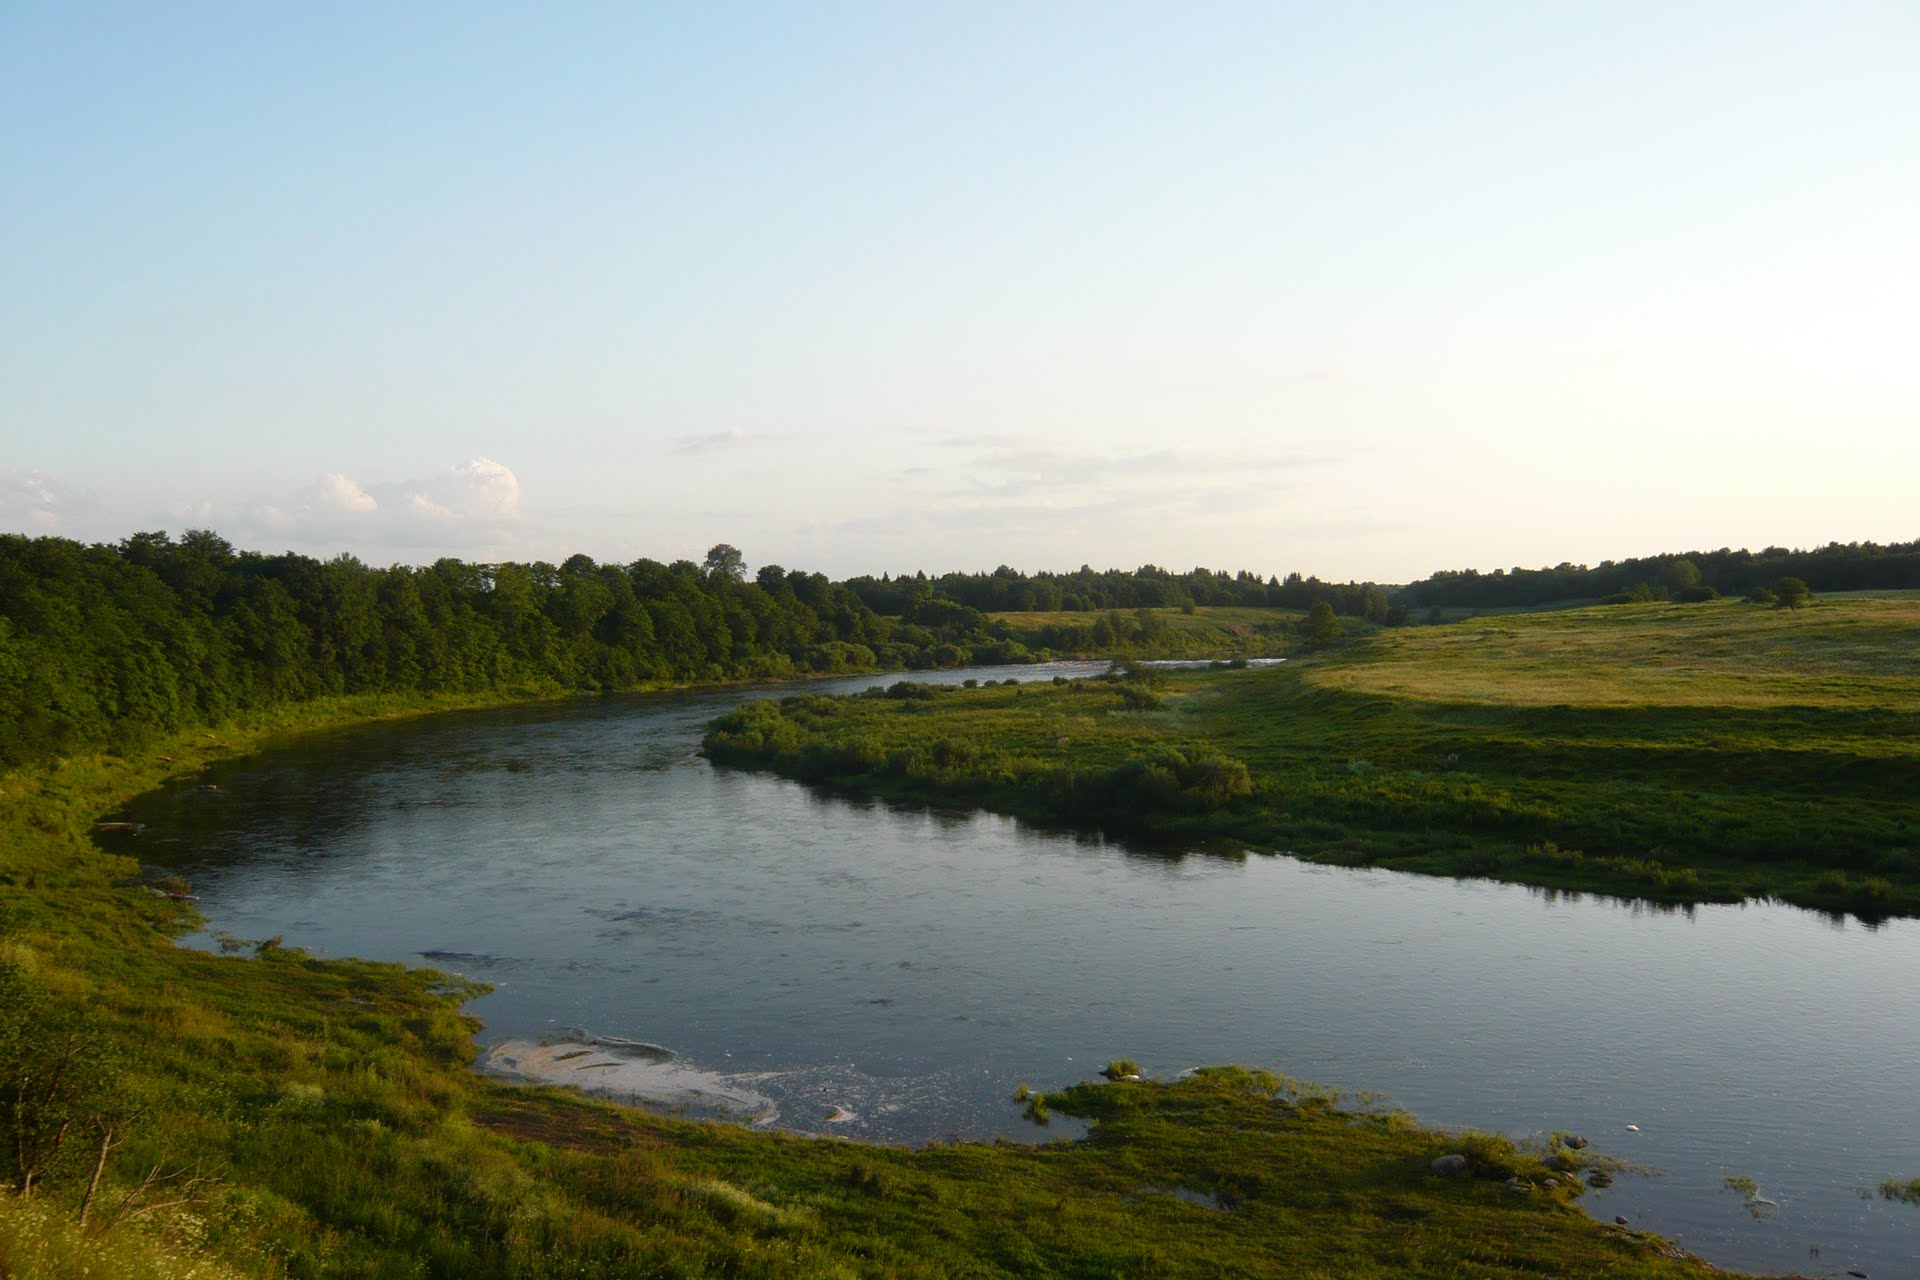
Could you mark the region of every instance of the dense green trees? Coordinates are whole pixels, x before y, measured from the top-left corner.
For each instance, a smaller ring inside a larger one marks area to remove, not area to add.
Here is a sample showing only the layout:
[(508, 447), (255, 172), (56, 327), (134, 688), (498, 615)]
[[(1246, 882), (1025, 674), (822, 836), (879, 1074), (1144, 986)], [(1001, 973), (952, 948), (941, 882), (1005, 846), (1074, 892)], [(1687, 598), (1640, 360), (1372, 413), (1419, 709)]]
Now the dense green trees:
[(1682, 600), (1708, 598), (1701, 589), (1741, 596), (1791, 575), (1819, 592), (1920, 588), (1920, 541), (1901, 544), (1837, 543), (1803, 551), (1771, 546), (1760, 551), (1718, 549), (1604, 562), (1594, 567), (1564, 563), (1550, 568), (1499, 570), (1484, 574), (1474, 570), (1444, 571), (1402, 588), (1397, 599), (1410, 609), (1436, 606), (1495, 608), (1614, 596), (1635, 599), (1672, 598)]
[(65, 539), (0, 536), (0, 767), (93, 747), (123, 747), (152, 734), (221, 721), (240, 710), (361, 692), (467, 693), (498, 689), (613, 691), (655, 682), (776, 677), (800, 673), (1016, 660), (1026, 655), (1002, 624), (990, 624), (977, 610), (925, 596), (910, 619), (883, 618), (853, 592), (818, 575), (766, 566), (749, 583), (740, 551), (720, 543), (701, 565), (640, 560), (621, 567), (577, 555), (560, 564), (472, 564), (446, 558), (426, 567), (372, 568), (347, 555), (326, 560), (238, 551), (214, 533), (193, 530), (178, 539), (142, 532), (115, 546), (86, 546)]
[(1235, 574), (1201, 568), (1180, 574), (1149, 564), (1132, 571), (1096, 571), (1085, 565), (1072, 573), (1025, 573), (1003, 565), (988, 573), (950, 573), (931, 578), (925, 574), (852, 578), (845, 584), (875, 610), (884, 614), (909, 614), (919, 601), (930, 598), (953, 602), (983, 612), (1087, 612), (1199, 606), (1275, 607), (1304, 610), (1323, 600), (1340, 615), (1386, 621), (1389, 607), (1386, 591), (1374, 583), (1333, 583), (1291, 572), (1285, 579), (1242, 571)]

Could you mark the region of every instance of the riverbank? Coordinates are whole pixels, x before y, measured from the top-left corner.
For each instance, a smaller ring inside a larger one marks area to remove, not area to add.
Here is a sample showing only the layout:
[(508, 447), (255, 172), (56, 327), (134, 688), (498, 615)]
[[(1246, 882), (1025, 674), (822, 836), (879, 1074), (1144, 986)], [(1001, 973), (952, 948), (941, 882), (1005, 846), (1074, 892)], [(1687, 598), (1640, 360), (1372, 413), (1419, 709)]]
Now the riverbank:
[[(246, 956), (180, 949), (172, 939), (195, 921), (190, 901), (149, 887), (136, 863), (100, 852), (89, 830), (133, 795), (282, 735), (449, 706), (374, 700), (317, 706), (160, 744), (136, 756), (78, 758), (0, 779), (0, 875), (10, 892), (0, 958), (16, 990), (43, 999), (8, 1051), (75, 1036), (98, 1088), (68, 1098), (80, 1132), (114, 1131), (101, 1203), (119, 1204), (149, 1167), (197, 1180), (185, 1204), (118, 1226), (181, 1258), (215, 1257), (253, 1275), (530, 1275), (556, 1260), (587, 1274), (900, 1275), (1168, 1274), (1704, 1276), (1712, 1270), (1651, 1240), (1595, 1223), (1567, 1201), (1575, 1186), (1497, 1139), (1454, 1140), (1388, 1116), (1353, 1115), (1247, 1072), (1203, 1073), (1187, 1081), (1104, 1083), (1048, 1095), (1052, 1109), (1096, 1122), (1090, 1141), (1033, 1148), (964, 1144), (907, 1151), (666, 1120), (552, 1089), (510, 1087), (473, 1072), (475, 1021), (459, 1012), (472, 987), (428, 970), (314, 957), (263, 942)], [(50, 1163), (41, 1202), (75, 1213), (91, 1168), (91, 1143)], [(1487, 1177), (1441, 1178), (1428, 1166), (1466, 1144)]]
[(1169, 673), (1141, 670), (1126, 678), (830, 700), (804, 697), (746, 707), (716, 722), (704, 749), (717, 762), (772, 770), (837, 790), (922, 803), (977, 805), (1040, 822), (1180, 839), (1230, 841), (1328, 863), (1480, 877), (1674, 903), (1770, 898), (1871, 919), (1920, 912), (1920, 607), (1911, 601), (1851, 600), (1779, 612), (1736, 603), (1631, 606), (1484, 619), (1451, 627), (1386, 630), (1270, 670)]

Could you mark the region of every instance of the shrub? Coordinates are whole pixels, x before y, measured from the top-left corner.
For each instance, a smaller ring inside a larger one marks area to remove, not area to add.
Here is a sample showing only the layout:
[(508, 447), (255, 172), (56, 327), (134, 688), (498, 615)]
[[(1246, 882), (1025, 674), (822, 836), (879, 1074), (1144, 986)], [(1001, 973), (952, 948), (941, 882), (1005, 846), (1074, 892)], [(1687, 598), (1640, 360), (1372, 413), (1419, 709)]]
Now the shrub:
[(1325, 646), (1339, 637), (1341, 628), (1330, 604), (1321, 600), (1311, 607), (1301, 625), (1301, 636), (1305, 643), (1312, 647)]
[(932, 699), (937, 696), (939, 691), (936, 686), (922, 682), (901, 680), (887, 688), (885, 696), (891, 699), (923, 701)]

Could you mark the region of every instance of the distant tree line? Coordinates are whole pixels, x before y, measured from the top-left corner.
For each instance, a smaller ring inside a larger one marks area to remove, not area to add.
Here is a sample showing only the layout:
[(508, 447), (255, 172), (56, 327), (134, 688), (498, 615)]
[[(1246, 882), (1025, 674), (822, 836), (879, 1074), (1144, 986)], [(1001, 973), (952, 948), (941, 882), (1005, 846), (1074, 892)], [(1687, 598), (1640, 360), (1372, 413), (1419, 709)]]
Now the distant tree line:
[(852, 578), (845, 584), (879, 614), (909, 615), (925, 600), (952, 602), (984, 613), (1057, 611), (1095, 613), (1117, 610), (1228, 606), (1306, 610), (1323, 601), (1337, 614), (1388, 623), (1391, 606), (1387, 589), (1372, 583), (1333, 583), (1295, 573), (1264, 578), (1245, 569), (1237, 573), (1199, 568), (1180, 574), (1151, 564), (1132, 570), (1094, 570), (1087, 565), (1068, 573), (1039, 572), (1028, 574), (1004, 565), (985, 573), (910, 574)]
[(646, 560), (615, 566), (577, 555), (561, 563), (480, 564), (445, 558), (425, 567), (373, 568), (347, 555), (327, 560), (239, 551), (213, 532), (191, 531), (179, 538), (144, 532), (113, 546), (0, 534), (0, 765), (9, 766), (223, 720), (245, 710), (362, 692), (605, 691), (671, 681), (701, 681), (1019, 660), (1029, 656), (1006, 628), (963, 606), (925, 605), (908, 617), (884, 617), (856, 593), (819, 575), (767, 565), (748, 581), (740, 552), (722, 544), (702, 564)]
[(1678, 599), (1683, 592), (1709, 590), (1722, 595), (1749, 596), (1758, 589), (1773, 589), (1784, 579), (1798, 579), (1815, 593), (1855, 590), (1920, 588), (1920, 541), (1882, 545), (1871, 543), (1832, 543), (1818, 549), (1796, 550), (1775, 546), (1756, 552), (1744, 550), (1693, 551), (1606, 562), (1593, 567), (1564, 563), (1550, 568), (1497, 570), (1485, 574), (1472, 569), (1443, 571), (1404, 587), (1394, 596), (1395, 602), (1415, 609), (1435, 606), (1485, 608), (1521, 606), (1576, 599)]

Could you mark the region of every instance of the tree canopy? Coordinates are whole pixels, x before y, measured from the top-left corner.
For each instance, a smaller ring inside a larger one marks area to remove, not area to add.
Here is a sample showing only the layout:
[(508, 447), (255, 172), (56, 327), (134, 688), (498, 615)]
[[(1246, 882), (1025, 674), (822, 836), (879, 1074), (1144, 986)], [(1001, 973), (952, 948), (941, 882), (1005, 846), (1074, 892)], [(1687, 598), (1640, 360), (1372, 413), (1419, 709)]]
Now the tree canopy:
[(1026, 657), (1006, 628), (961, 605), (917, 619), (882, 617), (852, 591), (819, 575), (768, 567), (748, 584), (740, 551), (720, 543), (700, 566), (643, 559), (619, 566), (576, 555), (557, 566), (543, 562), (479, 564), (444, 558), (430, 566), (373, 568), (345, 554), (328, 560), (238, 551), (213, 532), (194, 529), (177, 540), (158, 532), (135, 534), (117, 545), (84, 545), (65, 539), (0, 535), (0, 767), (226, 719), (244, 709), (358, 692), (471, 692), (500, 689), (608, 691), (654, 684), (1012, 660)]

